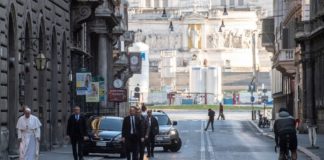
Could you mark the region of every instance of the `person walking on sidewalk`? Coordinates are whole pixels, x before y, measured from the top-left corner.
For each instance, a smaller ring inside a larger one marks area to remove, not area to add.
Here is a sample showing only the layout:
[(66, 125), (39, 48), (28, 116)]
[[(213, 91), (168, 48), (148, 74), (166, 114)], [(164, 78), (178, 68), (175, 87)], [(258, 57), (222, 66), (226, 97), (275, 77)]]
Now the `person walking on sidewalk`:
[(79, 106), (75, 106), (73, 109), (74, 113), (69, 117), (67, 127), (67, 134), (70, 138), (71, 141), (73, 154), (74, 160), (83, 160), (83, 141), (88, 138), (87, 137), (86, 120), (84, 116), (80, 114), (80, 108)]
[(152, 115), (152, 110), (148, 110), (147, 112), (146, 123), (148, 124), (147, 126), (145, 138), (146, 140), (147, 154), (148, 152), (147, 157), (154, 157), (155, 138), (155, 137), (159, 132), (159, 127), (157, 119)]
[[(295, 126), (295, 119), (289, 114), (287, 109), (285, 108), (280, 108), (279, 113), (279, 117), (275, 120), (274, 127), (274, 128), (276, 147), (278, 146), (280, 147), (279, 160), (284, 160), (286, 155), (284, 154), (288, 152), (288, 148), (291, 152), (291, 156), (292, 160), (297, 160), (297, 138)], [(289, 145), (287, 149), (287, 146), (287, 142), (289, 142)]]
[(219, 103), (219, 115), (217, 119), (218, 121), (221, 116), (221, 120), (225, 120), (224, 111), (224, 107), (222, 103)]
[(41, 132), (41, 124), (39, 120), (36, 116), (32, 115), (31, 114), (31, 109), (26, 106), (25, 105), (24, 115), (19, 118), (16, 126), (18, 133), (18, 141), (20, 142), (19, 151), (19, 160), (38, 160), (39, 158), (39, 147)]
[(211, 124), (212, 130), (213, 132), (214, 130), (214, 123), (215, 111), (213, 111), (213, 110), (209, 108), (208, 111), (208, 115), (209, 119), (206, 127), (205, 130), (206, 132), (208, 129), (210, 124)]

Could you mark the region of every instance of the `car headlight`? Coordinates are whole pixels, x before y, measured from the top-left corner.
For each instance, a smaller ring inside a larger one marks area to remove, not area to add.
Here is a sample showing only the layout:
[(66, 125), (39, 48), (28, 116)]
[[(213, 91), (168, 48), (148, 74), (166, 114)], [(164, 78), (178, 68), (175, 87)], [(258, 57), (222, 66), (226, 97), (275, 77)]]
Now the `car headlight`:
[(174, 130), (172, 130), (168, 133), (171, 135), (176, 135), (178, 133)]
[(119, 142), (122, 141), (122, 137), (121, 134), (117, 136), (114, 138), (114, 142), (115, 141)]

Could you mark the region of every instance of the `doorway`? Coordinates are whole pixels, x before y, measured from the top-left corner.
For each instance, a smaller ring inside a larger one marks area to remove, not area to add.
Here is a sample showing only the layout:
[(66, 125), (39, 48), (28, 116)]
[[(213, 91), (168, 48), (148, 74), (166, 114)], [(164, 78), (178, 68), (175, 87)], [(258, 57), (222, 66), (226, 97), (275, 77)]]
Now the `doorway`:
[(16, 46), (15, 27), (13, 19), (13, 15), (11, 12), (9, 16), (8, 41), (8, 60), (7, 58), (8, 64), (8, 84), (7, 88), (8, 108), (8, 118), (9, 140), (9, 154), (14, 154), (16, 153), (18, 148), (16, 134), (17, 134), (16, 130), (16, 126), (18, 109), (17, 90), (18, 92), (17, 81), (17, 54)]

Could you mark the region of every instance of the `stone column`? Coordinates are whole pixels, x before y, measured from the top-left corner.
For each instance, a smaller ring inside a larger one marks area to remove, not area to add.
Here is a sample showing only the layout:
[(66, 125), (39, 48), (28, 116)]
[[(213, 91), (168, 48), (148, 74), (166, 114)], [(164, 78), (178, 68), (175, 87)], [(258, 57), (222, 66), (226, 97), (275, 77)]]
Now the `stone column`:
[[(104, 78), (105, 84), (105, 88), (104, 88), (107, 93), (108, 89), (107, 86), (108, 86), (107, 79), (107, 62), (108, 58), (107, 57), (108, 52), (107, 48), (108, 40), (108, 35), (106, 34), (99, 34), (98, 37), (98, 74)], [(107, 105), (107, 98), (102, 102), (100, 104), (101, 107), (106, 107)]]
[(314, 98), (314, 68), (313, 59), (311, 54), (311, 50), (310, 41), (306, 40), (304, 46), (304, 55), (305, 53), (304, 60), (304, 66), (303, 70), (304, 75), (303, 76), (305, 81), (304, 82), (304, 105), (305, 117), (306, 123), (310, 124), (314, 124), (314, 109), (315, 105)]
[(202, 23), (202, 28), (201, 33), (202, 31), (201, 38), (201, 49), (205, 49), (206, 47), (206, 34), (207, 28), (206, 30), (207, 25), (203, 24)]
[(186, 50), (187, 48), (188, 50), (188, 25), (186, 24), (183, 25), (182, 41), (182, 48)]

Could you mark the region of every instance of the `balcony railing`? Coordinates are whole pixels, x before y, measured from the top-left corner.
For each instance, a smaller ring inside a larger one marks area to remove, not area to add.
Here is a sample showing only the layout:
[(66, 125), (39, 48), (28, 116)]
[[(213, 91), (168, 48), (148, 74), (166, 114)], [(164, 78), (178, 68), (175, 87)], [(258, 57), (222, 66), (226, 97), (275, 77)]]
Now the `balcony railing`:
[(295, 55), (295, 50), (293, 49), (282, 49), (279, 54), (278, 59), (279, 62), (294, 61)]

